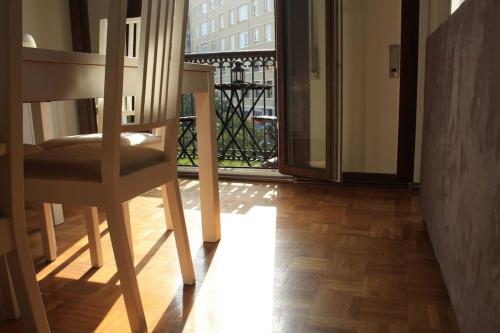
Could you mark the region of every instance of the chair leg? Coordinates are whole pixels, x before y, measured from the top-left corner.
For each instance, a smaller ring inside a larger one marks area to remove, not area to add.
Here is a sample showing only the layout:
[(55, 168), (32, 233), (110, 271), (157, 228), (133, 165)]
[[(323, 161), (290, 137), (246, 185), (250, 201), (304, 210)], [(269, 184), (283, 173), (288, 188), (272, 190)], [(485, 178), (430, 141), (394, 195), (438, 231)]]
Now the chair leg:
[(162, 187), (161, 185), (161, 190), (163, 202), (165, 217), (166, 222), (167, 230), (173, 230), (173, 228), (171, 212), (169, 205), (168, 199), (166, 186), (164, 184)]
[(105, 207), (109, 230), (110, 235), (122, 291), (128, 315), (130, 326), (133, 332), (147, 332), (147, 327), (144, 312), (139, 292), (138, 284), (134, 267), (133, 260), (131, 255), (132, 251), (127, 233), (124, 210), (119, 202)]
[(131, 224), (130, 213), (130, 207), (129, 202), (126, 202), (122, 204), (122, 208), (124, 217), (125, 225), (126, 230), (130, 248), (131, 250), (132, 259), (134, 260), (133, 241), (133, 236)]
[(97, 207), (85, 207), (84, 210), (85, 214), (86, 224), (91, 260), (92, 267), (99, 268), (103, 266), (103, 258), (102, 251), (100, 234), (99, 225), (99, 220)]
[(42, 244), (45, 258), (47, 261), (51, 262), (55, 260), (57, 256), (57, 248), (51, 207), (50, 203), (43, 203), (38, 205), (38, 209), (40, 218), (40, 228), (42, 240)]
[(167, 199), (171, 214), (171, 217), (180, 265), (184, 283), (190, 285), (195, 283), (195, 277), (193, 265), (185, 221), (181, 198), (178, 181), (176, 178), (166, 184), (165, 187), (168, 192)]
[(20, 312), (19, 307), (13, 286), (10, 274), (6, 260), (6, 257), (2, 255), (0, 258), (0, 290), (2, 294), (7, 314), (7, 318), (11, 320), (15, 320), (20, 318)]
[(6, 255), (8, 265), (18, 302), (25, 332), (37, 332), (41, 333), (50, 332), (46, 314), (36, 277), (31, 255), (29, 251), (28, 243), (27, 239), (19, 245), (19, 252), (12, 251)]

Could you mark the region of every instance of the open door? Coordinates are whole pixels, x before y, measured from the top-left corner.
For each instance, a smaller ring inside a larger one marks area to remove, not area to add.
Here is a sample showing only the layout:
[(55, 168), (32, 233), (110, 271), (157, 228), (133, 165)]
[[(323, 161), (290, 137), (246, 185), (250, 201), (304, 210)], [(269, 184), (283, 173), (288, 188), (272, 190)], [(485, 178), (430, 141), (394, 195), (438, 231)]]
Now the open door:
[(337, 100), (336, 49), (336, 1), (324, 0), (278, 0), (276, 4), (278, 73), (279, 107), (280, 122), (279, 129), (279, 169), (281, 173), (301, 177), (334, 180), (337, 174), (337, 144), (337, 123), (336, 110)]

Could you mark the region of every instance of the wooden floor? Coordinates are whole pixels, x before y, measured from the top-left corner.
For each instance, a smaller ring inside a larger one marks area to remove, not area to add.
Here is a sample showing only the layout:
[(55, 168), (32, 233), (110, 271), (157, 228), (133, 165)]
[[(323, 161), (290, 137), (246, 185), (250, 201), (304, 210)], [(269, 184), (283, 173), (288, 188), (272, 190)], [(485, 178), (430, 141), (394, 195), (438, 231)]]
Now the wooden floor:
[[(229, 332), (233, 333), (300, 332), (457, 332), (455, 319), (436, 259), (420, 216), (418, 194), (414, 191), (284, 184), (221, 183), (222, 225), (223, 239), (217, 244), (202, 243), (197, 180), (183, 180), (182, 185), (183, 198), (198, 284), (192, 287), (183, 287), (172, 233), (166, 233), (160, 191), (154, 191), (131, 202), (136, 267), (149, 330), (155, 332)], [(104, 251), (104, 268), (91, 269), (82, 211), (77, 207), (65, 207), (67, 223), (56, 228), (60, 256), (54, 263), (45, 266), (41, 259), (41, 248), (35, 213), (28, 212), (33, 252), (51, 327), (54, 332), (129, 332), (129, 327), (118, 281), (105, 218), (101, 215), (101, 228)], [(21, 323), (2, 320), (0, 324), (0, 332), (20, 332)]]

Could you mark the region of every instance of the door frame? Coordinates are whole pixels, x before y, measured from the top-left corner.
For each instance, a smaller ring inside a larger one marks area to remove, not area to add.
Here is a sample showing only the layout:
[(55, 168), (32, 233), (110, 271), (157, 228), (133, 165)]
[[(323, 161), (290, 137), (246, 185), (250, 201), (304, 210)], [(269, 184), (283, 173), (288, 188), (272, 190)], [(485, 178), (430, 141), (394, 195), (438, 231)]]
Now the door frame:
[(412, 184), (414, 176), (415, 150), (416, 124), (417, 104), (418, 70), (419, 38), (420, 0), (402, 0), (401, 27), (401, 61), (399, 111), (397, 165), (397, 174), (353, 172), (342, 172), (342, 182), (347, 183), (379, 183)]
[[(339, 77), (338, 68), (338, 49), (339, 36), (336, 28), (338, 25), (338, 0), (325, 0), (326, 42), (326, 93), (326, 169), (302, 166), (295, 166), (287, 164), (287, 91), (286, 87), (287, 77), (287, 71), (285, 59), (286, 47), (285, 28), (286, 30), (286, 20), (284, 16), (285, 4), (288, 0), (276, 0), (275, 5), (276, 35), (276, 53), (278, 68), (277, 82), (278, 100), (279, 130), (278, 147), (279, 153), (278, 166), (281, 173), (288, 174), (297, 177), (311, 178), (315, 179), (330, 180), (338, 173), (337, 167), (338, 161), (338, 145), (334, 143), (340, 140), (332, 140), (332, 129), (338, 132), (338, 90)], [(310, 124), (306, 124), (308, 130)]]

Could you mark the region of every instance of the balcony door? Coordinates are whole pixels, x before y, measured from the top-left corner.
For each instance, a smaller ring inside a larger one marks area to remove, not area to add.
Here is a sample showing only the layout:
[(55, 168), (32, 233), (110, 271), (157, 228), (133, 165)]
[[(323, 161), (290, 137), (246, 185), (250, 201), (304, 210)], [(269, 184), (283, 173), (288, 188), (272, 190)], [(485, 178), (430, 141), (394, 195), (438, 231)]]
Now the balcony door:
[(278, 77), (280, 121), (279, 134), (279, 169), (282, 173), (300, 177), (330, 180), (335, 178), (336, 170), (335, 127), (336, 95), (335, 51), (336, 31), (335, 16), (335, 1), (325, 0), (282, 0), (277, 2), (276, 12), (277, 28)]

